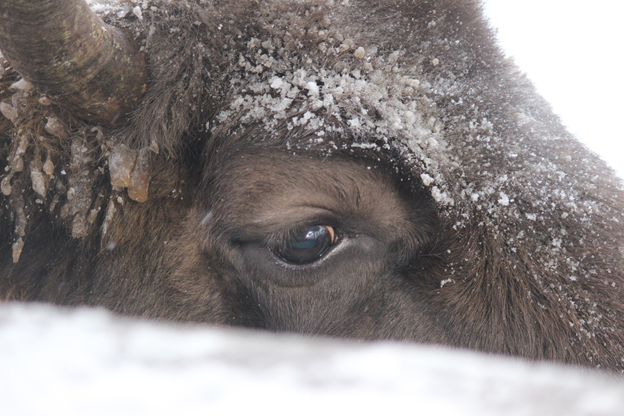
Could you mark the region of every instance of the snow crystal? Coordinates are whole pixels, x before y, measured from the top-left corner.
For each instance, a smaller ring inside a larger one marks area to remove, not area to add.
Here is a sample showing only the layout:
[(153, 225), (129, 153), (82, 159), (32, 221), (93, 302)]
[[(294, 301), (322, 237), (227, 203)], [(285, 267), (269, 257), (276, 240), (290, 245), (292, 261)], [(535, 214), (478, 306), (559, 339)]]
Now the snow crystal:
[(416, 79), (405, 78), (405, 84), (413, 88), (413, 89), (417, 89), (420, 85), (420, 81)]
[(140, 20), (142, 20), (143, 19), (142, 10), (140, 6), (135, 6), (132, 11), (135, 16)]
[(450, 206), (454, 205), (454, 200), (446, 193), (441, 190), (438, 186), (435, 186), (431, 188), (431, 193), (433, 197), (439, 204), (447, 206)]
[(356, 58), (361, 59), (363, 59), (366, 55), (365, 49), (364, 48), (360, 46), (355, 50), (353, 54)]
[(509, 198), (505, 193), (501, 191), (500, 194), (500, 198), (498, 199), (498, 203), (503, 206), (508, 206), (510, 202)]
[(309, 90), (310, 94), (314, 97), (318, 97), (320, 92), (319, 87), (317, 83), (313, 81), (311, 81), (306, 83), (305, 87)]
[(371, 149), (377, 149), (378, 147), (376, 144), (372, 143), (352, 143), (351, 146), (352, 148)]
[(356, 130), (361, 127), (361, 124), (359, 119), (358, 118), (354, 118), (347, 121), (347, 122), (349, 126)]
[(453, 279), (449, 278), (445, 279), (440, 282), (440, 287), (443, 288), (446, 284), (453, 283), (454, 281)]
[(422, 181), (425, 186), (429, 186), (434, 182), (434, 178), (433, 178), (429, 175), (425, 173), (424, 173), (420, 175)]
[(282, 78), (278, 77), (274, 77), (270, 82), (270, 84), (271, 88), (276, 89), (281, 89), (284, 84)]

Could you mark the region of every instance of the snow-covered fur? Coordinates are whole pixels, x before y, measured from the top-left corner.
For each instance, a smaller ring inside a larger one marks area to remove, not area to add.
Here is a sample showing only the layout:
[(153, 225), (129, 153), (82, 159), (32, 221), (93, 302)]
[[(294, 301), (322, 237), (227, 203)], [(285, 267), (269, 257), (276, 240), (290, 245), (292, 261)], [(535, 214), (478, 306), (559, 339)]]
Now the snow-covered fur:
[[(434, 0), (169, 1), (91, 4), (106, 21), (123, 28), (140, 43), (149, 61), (151, 78), (146, 93), (128, 126), (115, 129), (83, 123), (24, 87), (3, 88), (5, 117), (13, 115), (12, 126), (0, 124), (6, 173), (3, 180), (3, 273), (0, 289), (3, 298), (105, 306), (119, 312), (151, 317), (239, 325), (334, 336), (405, 339), (624, 370), (624, 278), (622, 213), (624, 194), (612, 170), (571, 136), (525, 78), (502, 55), (476, 1)], [(318, 261), (303, 266), (286, 263), (272, 249), (302, 225), (327, 224), (337, 231), (336, 245)], [(147, 201), (109, 180), (125, 168), (149, 186)]]

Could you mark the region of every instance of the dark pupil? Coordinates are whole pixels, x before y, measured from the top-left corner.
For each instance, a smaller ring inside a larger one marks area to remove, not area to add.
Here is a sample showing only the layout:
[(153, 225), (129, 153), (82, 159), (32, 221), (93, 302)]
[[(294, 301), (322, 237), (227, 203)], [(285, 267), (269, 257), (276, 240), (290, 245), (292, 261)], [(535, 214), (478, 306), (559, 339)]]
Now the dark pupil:
[(331, 236), (325, 227), (319, 225), (315, 225), (303, 229), (296, 234), (283, 244), (278, 250), (278, 254), (287, 261), (292, 263), (303, 264), (310, 263), (320, 258), (331, 246)]

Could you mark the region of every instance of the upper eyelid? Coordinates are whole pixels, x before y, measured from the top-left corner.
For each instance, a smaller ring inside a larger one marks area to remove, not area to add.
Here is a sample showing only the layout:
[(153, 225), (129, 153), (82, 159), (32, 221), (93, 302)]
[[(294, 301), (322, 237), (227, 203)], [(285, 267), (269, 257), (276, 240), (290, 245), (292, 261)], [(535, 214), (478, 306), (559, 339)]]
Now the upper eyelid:
[(292, 230), (311, 225), (329, 225), (335, 228), (340, 227), (344, 222), (343, 215), (333, 210), (321, 206), (301, 204), (303, 205), (290, 206), (285, 209), (279, 210), (267, 210), (267, 213), (263, 213), (251, 214), (248, 219), (236, 225), (234, 234), (236, 234), (235, 240), (248, 241), (247, 242), (265, 240), (268, 235), (279, 234), (285, 235)]

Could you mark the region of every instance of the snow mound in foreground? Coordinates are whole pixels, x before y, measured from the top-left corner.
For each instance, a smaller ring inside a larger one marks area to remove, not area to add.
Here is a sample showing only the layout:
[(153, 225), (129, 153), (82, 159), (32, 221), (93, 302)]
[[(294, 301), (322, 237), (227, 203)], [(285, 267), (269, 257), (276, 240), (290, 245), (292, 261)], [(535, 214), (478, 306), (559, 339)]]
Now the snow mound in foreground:
[(593, 371), (536, 363), (447, 349), (394, 343), (359, 343), (219, 328), (146, 322), (117, 317), (101, 310), (59, 308), (40, 305), (0, 304), (0, 413), (7, 415), (147, 415), (266, 414), (399, 414), (446, 415), (617, 415), (624, 409), (624, 379)]

